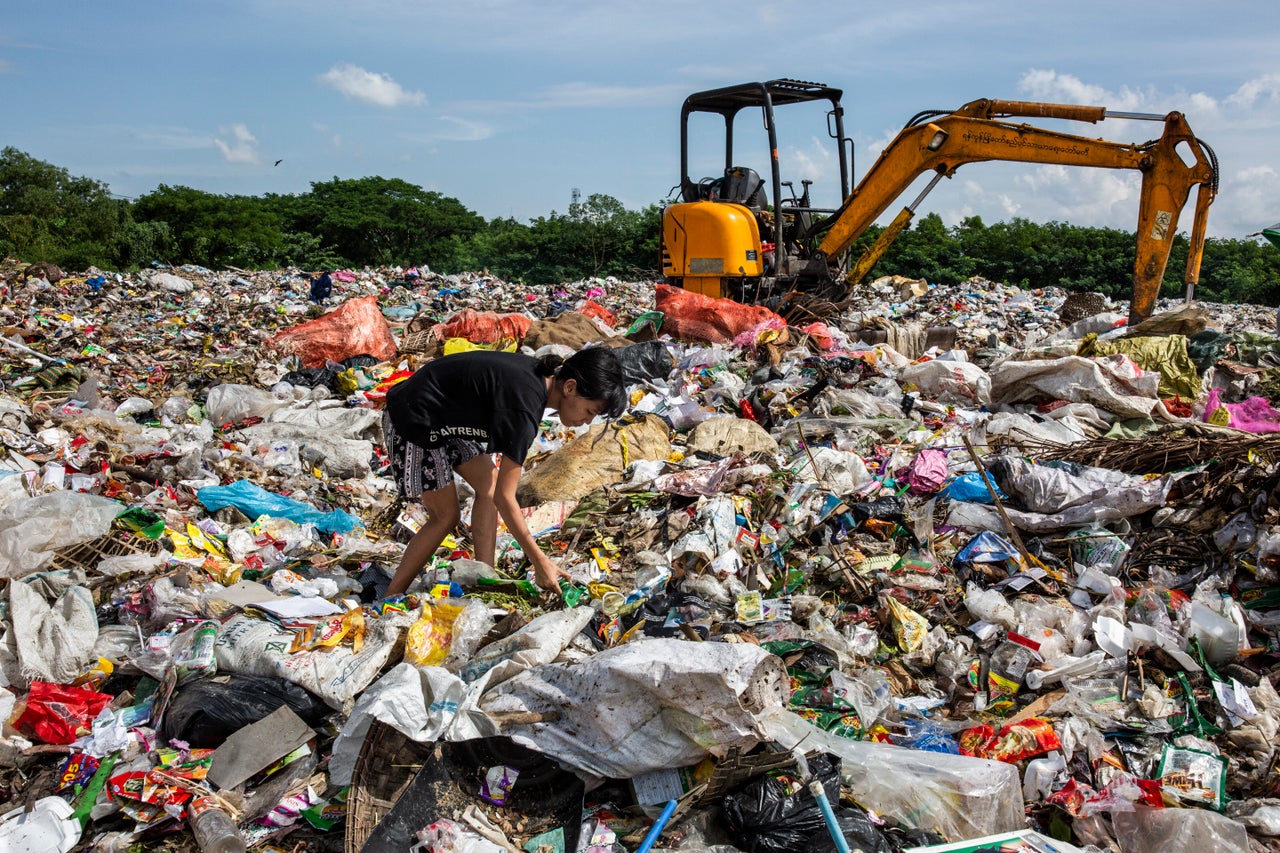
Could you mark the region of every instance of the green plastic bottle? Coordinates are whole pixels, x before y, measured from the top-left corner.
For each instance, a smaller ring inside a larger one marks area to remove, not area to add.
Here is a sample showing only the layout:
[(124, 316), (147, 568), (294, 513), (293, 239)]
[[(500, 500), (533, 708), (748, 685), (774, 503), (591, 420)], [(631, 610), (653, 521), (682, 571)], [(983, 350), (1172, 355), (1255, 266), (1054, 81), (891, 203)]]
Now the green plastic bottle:
[(574, 585), (567, 580), (561, 578), (559, 585), (564, 603), (568, 608), (577, 607), (582, 599), (583, 591), (578, 587)]

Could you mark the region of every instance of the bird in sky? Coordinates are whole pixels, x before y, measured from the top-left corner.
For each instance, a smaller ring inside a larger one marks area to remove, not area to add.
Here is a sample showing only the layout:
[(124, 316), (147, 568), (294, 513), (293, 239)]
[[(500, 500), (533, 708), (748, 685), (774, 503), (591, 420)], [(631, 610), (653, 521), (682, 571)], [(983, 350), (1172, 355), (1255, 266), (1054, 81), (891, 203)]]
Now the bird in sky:
[(283, 159), (277, 159), (273, 165), (273, 167), (274, 167), (278, 166), (282, 161), (283, 163)]

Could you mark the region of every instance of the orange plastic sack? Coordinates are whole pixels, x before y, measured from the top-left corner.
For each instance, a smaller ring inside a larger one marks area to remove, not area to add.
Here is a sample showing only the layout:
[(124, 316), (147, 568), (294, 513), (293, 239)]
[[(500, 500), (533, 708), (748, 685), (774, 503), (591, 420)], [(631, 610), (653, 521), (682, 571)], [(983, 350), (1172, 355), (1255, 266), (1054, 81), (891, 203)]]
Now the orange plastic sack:
[(662, 331), (679, 340), (712, 343), (726, 343), (745, 331), (774, 319), (781, 325), (786, 325), (780, 316), (766, 308), (746, 305), (727, 299), (717, 299), (659, 283), (656, 287), (656, 309), (664, 314)]
[(532, 322), (527, 316), (518, 313), (502, 314), (495, 312), (479, 312), (472, 309), (463, 309), (446, 321), (431, 328), (437, 340), (446, 340), (450, 338), (464, 338), (474, 343), (495, 343), (504, 339), (522, 340), (528, 332)]
[(366, 354), (384, 361), (390, 361), (396, 357), (398, 350), (396, 342), (387, 323), (378, 306), (376, 297), (371, 295), (350, 300), (328, 314), (279, 333), (264, 342), (263, 348), (299, 357), (304, 369), (324, 367), (327, 361), (339, 362), (352, 356)]
[(579, 310), (582, 314), (600, 320), (611, 329), (617, 326), (617, 322), (615, 315), (610, 311), (601, 305), (592, 300), (586, 300)]
[(801, 331), (808, 335), (816, 341), (822, 350), (831, 350), (835, 345), (835, 341), (830, 328), (825, 323), (819, 322), (815, 322), (801, 328)]

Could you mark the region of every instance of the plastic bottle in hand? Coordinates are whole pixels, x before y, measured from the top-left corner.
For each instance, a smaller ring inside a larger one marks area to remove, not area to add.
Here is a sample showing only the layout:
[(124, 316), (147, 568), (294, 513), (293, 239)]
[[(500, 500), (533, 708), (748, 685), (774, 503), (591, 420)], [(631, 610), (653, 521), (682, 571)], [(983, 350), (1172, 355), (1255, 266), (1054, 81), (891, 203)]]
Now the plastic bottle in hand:
[(246, 845), (230, 815), (220, 807), (213, 797), (201, 797), (192, 801), (189, 807), (191, 828), (201, 853), (246, 853)]

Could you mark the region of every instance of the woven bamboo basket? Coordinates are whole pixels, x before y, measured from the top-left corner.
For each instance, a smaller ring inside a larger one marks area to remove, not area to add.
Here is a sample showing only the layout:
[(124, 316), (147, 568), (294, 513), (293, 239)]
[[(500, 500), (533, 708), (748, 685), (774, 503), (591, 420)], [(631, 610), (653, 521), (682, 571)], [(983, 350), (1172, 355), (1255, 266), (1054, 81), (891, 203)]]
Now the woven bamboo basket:
[(81, 568), (87, 573), (93, 572), (104, 558), (140, 553), (155, 554), (161, 550), (161, 541), (149, 539), (144, 536), (128, 534), (118, 531), (113, 532), (90, 541), (58, 550), (52, 558), (49, 569), (54, 571)]
[(381, 721), (373, 720), (356, 762), (348, 795), (344, 853), (359, 853), (371, 833), (400, 797), (433, 749), (433, 743), (416, 743)]
[(405, 334), (399, 347), (399, 353), (407, 354), (428, 352), (440, 344), (429, 329), (428, 329), (419, 331), (409, 331)]

